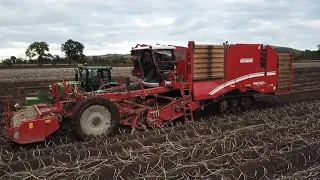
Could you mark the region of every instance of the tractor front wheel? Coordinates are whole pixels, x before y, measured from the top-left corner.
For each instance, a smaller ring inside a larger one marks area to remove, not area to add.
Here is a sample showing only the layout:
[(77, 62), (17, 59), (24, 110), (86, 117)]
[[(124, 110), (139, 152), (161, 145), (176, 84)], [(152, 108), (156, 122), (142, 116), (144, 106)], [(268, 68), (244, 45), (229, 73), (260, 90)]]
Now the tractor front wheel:
[(76, 106), (73, 111), (72, 118), (72, 122), (73, 128), (75, 132), (82, 141), (87, 140), (94, 138), (101, 138), (106, 137), (112, 134), (119, 126), (120, 118), (119, 112), (116, 106), (113, 102), (108, 99), (100, 97), (93, 97), (84, 100), (78, 104)]

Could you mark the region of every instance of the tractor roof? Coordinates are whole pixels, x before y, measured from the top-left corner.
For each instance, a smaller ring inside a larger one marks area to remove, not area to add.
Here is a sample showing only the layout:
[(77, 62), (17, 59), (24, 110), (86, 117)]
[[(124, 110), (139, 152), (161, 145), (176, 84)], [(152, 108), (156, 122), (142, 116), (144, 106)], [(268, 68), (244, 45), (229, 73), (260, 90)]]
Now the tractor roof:
[(133, 46), (131, 51), (140, 50), (148, 49), (151, 50), (157, 50), (155, 49), (162, 50), (172, 50), (176, 49), (176, 47), (172, 45), (143, 45), (145, 44), (141, 45), (137, 44), (139, 45), (136, 45), (134, 48)]

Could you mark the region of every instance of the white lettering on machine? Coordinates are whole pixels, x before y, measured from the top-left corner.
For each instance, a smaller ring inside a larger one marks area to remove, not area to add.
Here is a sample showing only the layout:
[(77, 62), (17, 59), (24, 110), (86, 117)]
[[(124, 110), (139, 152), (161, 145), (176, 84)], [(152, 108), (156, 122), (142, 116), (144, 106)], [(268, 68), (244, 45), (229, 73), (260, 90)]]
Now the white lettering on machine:
[(252, 63), (253, 62), (253, 58), (241, 58), (240, 61), (240, 63)]

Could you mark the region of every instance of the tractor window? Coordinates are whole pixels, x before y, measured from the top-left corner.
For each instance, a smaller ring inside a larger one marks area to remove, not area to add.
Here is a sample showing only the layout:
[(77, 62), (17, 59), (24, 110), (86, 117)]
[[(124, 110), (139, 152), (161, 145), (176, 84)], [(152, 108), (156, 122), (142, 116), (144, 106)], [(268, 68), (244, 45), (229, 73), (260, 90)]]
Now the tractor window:
[(90, 70), (89, 71), (89, 76), (88, 76), (90, 80), (94, 80), (98, 77), (97, 72), (98, 71)]
[(82, 79), (85, 79), (86, 77), (86, 71), (84, 71), (86, 70), (82, 71), (81, 76), (82, 74)]
[(105, 71), (103, 71), (102, 74), (102, 78), (108, 78), (108, 73)]

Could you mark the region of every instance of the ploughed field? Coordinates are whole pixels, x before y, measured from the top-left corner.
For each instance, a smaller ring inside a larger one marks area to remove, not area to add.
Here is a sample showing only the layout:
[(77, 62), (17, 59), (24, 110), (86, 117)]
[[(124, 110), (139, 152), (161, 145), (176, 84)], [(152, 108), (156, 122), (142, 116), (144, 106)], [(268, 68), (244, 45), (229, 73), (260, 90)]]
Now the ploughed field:
[[(292, 94), (275, 97), (265, 96), (257, 97), (258, 102), (254, 110), (240, 114), (227, 116), (213, 115), (209, 105), (204, 112), (196, 114), (197, 121), (182, 125), (145, 132), (136, 132), (132, 134), (119, 132), (116, 136), (108, 139), (85, 142), (77, 142), (66, 124), (50, 139), (38, 147), (30, 147), (14, 151), (10, 149), (8, 140), (2, 135), (0, 139), (0, 179), (123, 179), (222, 179), (310, 179), (318, 177), (320, 170), (320, 121), (320, 72), (318, 67), (314, 68), (294, 68), (294, 82)], [(40, 75), (33, 81), (26, 77), (33, 75), (29, 72), (21, 76), (8, 75), (8, 79), (16, 77), (16, 82), (1, 81), (1, 99), (10, 94), (13, 101), (23, 101), (23, 97), (31, 95), (38, 90), (46, 90), (52, 77), (73, 79), (73, 70), (51, 69), (47, 71), (56, 71), (57, 74)], [(121, 70), (121, 74), (130, 74), (130, 68)], [(1, 133), (4, 133), (4, 125), (2, 121)], [(25, 70), (14, 70), (15, 74)], [(62, 71), (66, 74), (58, 73)]]

